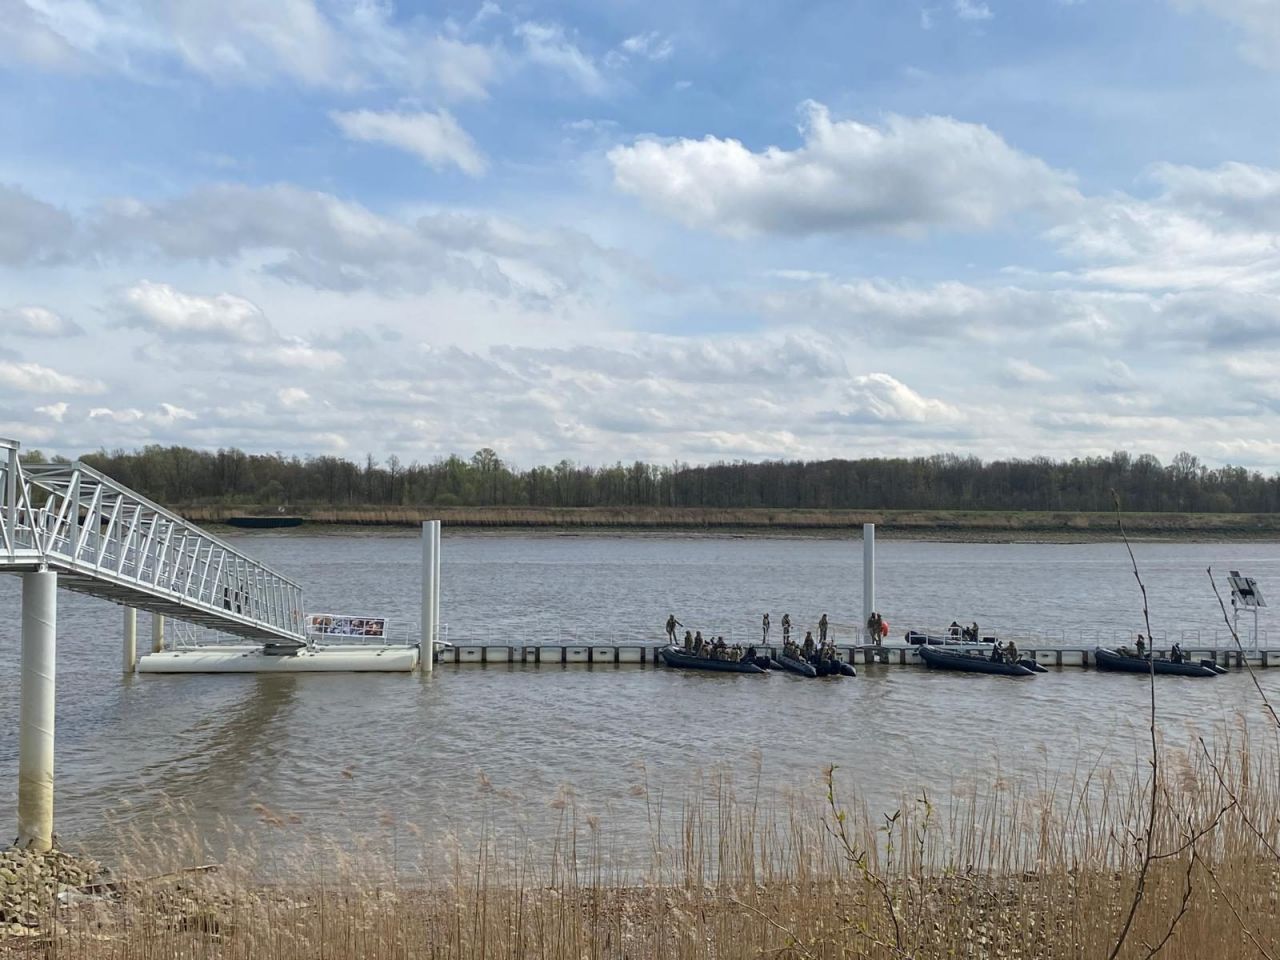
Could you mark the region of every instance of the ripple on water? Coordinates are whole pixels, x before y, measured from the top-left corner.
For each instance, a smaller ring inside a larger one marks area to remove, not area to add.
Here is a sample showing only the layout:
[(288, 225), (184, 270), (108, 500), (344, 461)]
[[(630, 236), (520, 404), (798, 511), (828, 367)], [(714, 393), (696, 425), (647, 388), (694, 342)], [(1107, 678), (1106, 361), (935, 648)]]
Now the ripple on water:
[[(941, 797), (1002, 776), (1045, 785), (1099, 765), (1133, 768), (1145, 761), (1146, 678), (1059, 669), (1026, 681), (870, 666), (856, 680), (806, 681), (784, 673), (764, 677), (700, 674), (636, 667), (444, 667), (431, 676), (118, 677), (119, 608), (65, 592), (59, 596), (59, 833), (106, 845), (103, 809), (127, 807), (126, 819), (145, 817), (168, 797), (191, 808), (199, 825), (259, 823), (260, 804), (335, 836), (377, 829), (391, 819), (462, 832), (484, 816), (506, 829), (549, 835), (564, 814), (563, 791), (572, 789), (580, 812), (641, 821), (660, 795), (672, 810), (699, 779), (724, 769), (735, 773), (738, 789), (777, 799), (792, 791), (821, 799), (820, 772), (830, 763), (877, 808), (888, 809), (923, 786)], [(827, 611), (839, 636), (860, 603), (860, 545), (833, 539), (447, 537), (444, 544), (445, 615), (453, 632), (509, 640), (573, 630), (653, 637), (673, 610), (691, 628), (754, 640), (760, 611), (791, 612), (800, 628)], [(1105, 544), (1059, 546), (902, 543), (880, 541), (881, 605), (895, 627), (976, 619), (986, 631), (1018, 627), (1142, 629), (1139, 604), (1123, 548)], [(241, 537), (249, 550), (302, 581), (316, 606), (417, 619), (418, 543), (409, 537)], [(1138, 545), (1158, 630), (1213, 629), (1217, 608), (1204, 577), (1204, 566), (1275, 569), (1280, 545)], [(1210, 681), (1160, 678), (1161, 731), (1173, 743), (1255, 711), (1256, 697), (1246, 676), (1233, 674)], [(16, 767), (17, 672), (0, 674), (0, 763)], [(19, 580), (0, 580), (0, 646), (16, 661)], [(1280, 699), (1280, 670), (1260, 679)], [(6, 777), (0, 791), (12, 806), (17, 778)]]

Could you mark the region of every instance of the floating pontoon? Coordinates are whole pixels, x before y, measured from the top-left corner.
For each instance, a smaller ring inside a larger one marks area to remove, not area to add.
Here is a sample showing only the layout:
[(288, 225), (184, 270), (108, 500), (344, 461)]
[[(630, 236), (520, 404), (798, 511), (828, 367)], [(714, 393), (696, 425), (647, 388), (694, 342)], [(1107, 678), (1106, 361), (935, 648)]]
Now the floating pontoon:
[(137, 669), (140, 673), (361, 672), (410, 672), (419, 665), (420, 645), (415, 639), (413, 626), (379, 617), (314, 614), (306, 617), (307, 641), (270, 641), (256, 645), (195, 642), (190, 635), (167, 648), (138, 658)]

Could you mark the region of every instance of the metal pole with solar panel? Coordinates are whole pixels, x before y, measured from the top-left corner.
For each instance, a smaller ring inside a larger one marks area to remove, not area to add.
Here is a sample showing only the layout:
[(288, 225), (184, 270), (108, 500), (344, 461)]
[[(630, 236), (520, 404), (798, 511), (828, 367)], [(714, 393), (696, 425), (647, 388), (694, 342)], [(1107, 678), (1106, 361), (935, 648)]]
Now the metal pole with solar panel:
[(1228, 573), (1232, 593), (1233, 627), (1238, 638), (1238, 626), (1239, 608), (1242, 607), (1253, 612), (1253, 648), (1257, 651), (1259, 640), (1258, 609), (1267, 605), (1254, 578), (1242, 576), (1239, 571), (1233, 570)]

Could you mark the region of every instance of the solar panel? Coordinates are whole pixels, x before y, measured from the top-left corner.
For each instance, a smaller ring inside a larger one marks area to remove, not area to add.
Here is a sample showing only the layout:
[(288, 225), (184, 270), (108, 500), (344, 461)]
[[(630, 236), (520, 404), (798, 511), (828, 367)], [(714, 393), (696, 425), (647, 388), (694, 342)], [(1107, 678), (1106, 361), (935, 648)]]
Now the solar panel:
[(1265, 602), (1254, 578), (1242, 576), (1239, 571), (1232, 570), (1229, 574), (1229, 581), (1232, 591), (1233, 599), (1246, 608), (1253, 608), (1267, 606)]

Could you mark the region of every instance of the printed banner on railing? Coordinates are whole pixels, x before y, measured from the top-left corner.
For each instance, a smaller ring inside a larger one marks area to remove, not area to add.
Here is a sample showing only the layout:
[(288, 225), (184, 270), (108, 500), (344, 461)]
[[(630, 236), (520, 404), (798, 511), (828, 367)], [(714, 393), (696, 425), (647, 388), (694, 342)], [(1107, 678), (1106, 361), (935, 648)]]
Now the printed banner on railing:
[(386, 624), (385, 618), (354, 617), (319, 614), (309, 616), (309, 632), (315, 634), (337, 636), (381, 637), (385, 636)]

